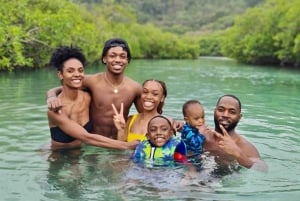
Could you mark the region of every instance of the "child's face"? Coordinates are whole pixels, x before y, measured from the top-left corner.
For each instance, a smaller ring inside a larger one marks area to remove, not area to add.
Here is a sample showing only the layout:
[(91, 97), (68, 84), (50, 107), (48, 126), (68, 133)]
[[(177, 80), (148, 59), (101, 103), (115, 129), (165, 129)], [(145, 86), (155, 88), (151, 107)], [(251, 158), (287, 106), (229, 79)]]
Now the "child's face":
[(203, 107), (201, 105), (197, 104), (191, 104), (187, 109), (186, 116), (184, 118), (185, 121), (193, 127), (198, 129), (198, 130), (205, 124), (204, 111)]
[(167, 143), (174, 133), (173, 129), (167, 120), (161, 117), (157, 117), (157, 118), (152, 119), (150, 123), (149, 124), (148, 130), (146, 135), (152, 144), (158, 147), (161, 147)]

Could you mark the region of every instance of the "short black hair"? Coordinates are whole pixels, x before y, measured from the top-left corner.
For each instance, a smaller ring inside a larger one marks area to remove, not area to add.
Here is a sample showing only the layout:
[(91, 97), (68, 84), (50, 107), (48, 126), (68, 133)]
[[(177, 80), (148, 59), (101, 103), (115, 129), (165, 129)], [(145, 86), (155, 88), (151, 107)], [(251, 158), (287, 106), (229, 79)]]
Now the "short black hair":
[(86, 58), (81, 49), (77, 47), (72, 46), (64, 46), (62, 45), (58, 47), (53, 51), (49, 64), (55, 67), (58, 71), (62, 71), (63, 65), (66, 60), (73, 58), (78, 59), (85, 67), (86, 59)]
[(199, 102), (201, 101), (195, 100), (189, 100), (187, 101), (183, 104), (182, 109), (183, 116), (186, 116), (187, 110), (188, 107), (193, 104), (198, 104), (202, 106), (203, 105)]
[(114, 38), (107, 40), (104, 45), (102, 52), (101, 60), (104, 65), (105, 63), (103, 62), (103, 58), (107, 55), (107, 51), (108, 52), (110, 48), (115, 47), (122, 47), (127, 53), (128, 63), (130, 62), (131, 58), (130, 48), (129, 47), (127, 43), (124, 39), (120, 38)]
[(149, 127), (152, 120), (157, 118), (161, 118), (166, 120), (171, 129), (174, 135), (175, 133), (176, 135), (176, 132), (172, 125), (172, 123), (169, 118), (166, 117), (162, 115), (157, 115), (153, 117), (149, 120), (147, 127), (147, 132), (149, 132)]
[(220, 100), (224, 97), (230, 97), (236, 100), (237, 100), (239, 107), (241, 113), (241, 111), (242, 107), (241, 102), (237, 96), (231, 94), (228, 94), (221, 96), (218, 100), (216, 104), (217, 106), (219, 104)]

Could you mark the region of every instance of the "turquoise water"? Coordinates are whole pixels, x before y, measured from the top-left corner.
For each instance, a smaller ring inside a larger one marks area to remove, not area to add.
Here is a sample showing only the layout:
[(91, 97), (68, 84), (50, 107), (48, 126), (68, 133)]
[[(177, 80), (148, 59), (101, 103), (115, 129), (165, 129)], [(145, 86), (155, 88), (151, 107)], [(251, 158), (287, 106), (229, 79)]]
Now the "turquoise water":
[[(206, 117), (209, 126), (213, 128), (213, 109), (218, 97), (228, 93), (237, 95), (241, 99), (243, 116), (237, 130), (257, 147), (262, 157), (267, 163), (269, 167), (269, 173), (264, 173), (246, 169), (242, 169), (238, 172), (218, 179), (209, 177), (210, 168), (209, 164), (194, 178), (183, 182), (182, 178), (186, 170), (180, 167), (167, 169), (142, 169), (133, 164), (128, 159), (131, 151), (119, 151), (86, 146), (79, 150), (72, 150), (61, 152), (52, 152), (45, 148), (49, 143), (50, 136), (47, 125), (45, 95), (47, 89), (60, 85), (53, 68), (28, 72), (0, 73), (0, 176), (0, 193), (2, 201), (33, 200), (173, 200), (279, 200), (293, 201), (299, 200), (300, 190), (300, 136), (299, 132), (300, 90), (300, 71), (295, 71), (268, 67), (243, 66), (231, 60), (220, 58), (202, 58), (198, 60), (156, 60), (152, 61), (142, 60), (133, 61), (126, 70), (125, 74), (141, 83), (144, 79), (152, 78), (164, 80), (168, 88), (168, 94), (164, 110), (165, 114), (177, 119), (182, 119), (181, 106), (187, 99), (198, 99), (205, 105)], [(93, 66), (86, 69), (88, 73), (104, 71), (104, 67)], [(132, 108), (131, 113), (136, 112)]]

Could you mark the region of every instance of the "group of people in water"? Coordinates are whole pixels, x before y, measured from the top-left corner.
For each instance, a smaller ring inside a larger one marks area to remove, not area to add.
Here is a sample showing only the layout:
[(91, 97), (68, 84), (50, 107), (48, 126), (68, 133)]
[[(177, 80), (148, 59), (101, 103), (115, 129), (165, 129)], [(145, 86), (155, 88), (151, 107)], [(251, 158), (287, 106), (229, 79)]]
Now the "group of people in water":
[[(244, 167), (266, 170), (267, 166), (261, 158), (256, 147), (235, 131), (235, 128), (242, 117), (240, 100), (235, 95), (223, 95), (218, 99), (214, 112), (215, 129), (208, 128), (205, 122), (205, 112), (201, 103), (197, 100), (188, 100), (182, 107), (183, 118), (182, 122), (163, 115), (163, 108), (167, 93), (167, 88), (165, 82), (153, 79), (148, 79), (141, 85), (123, 74), (131, 59), (130, 48), (125, 40), (118, 38), (114, 38), (105, 42), (101, 57), (102, 63), (106, 65), (106, 71), (90, 75), (84, 75), (86, 59), (79, 47), (67, 46), (59, 46), (53, 53), (50, 60), (50, 64), (57, 68), (57, 74), (63, 86), (51, 89), (47, 92), (48, 118), (51, 136), (51, 149), (79, 148), (83, 144), (116, 149), (130, 149), (134, 150), (132, 157), (137, 161), (159, 161), (163, 162), (172, 161), (189, 164), (189, 158), (198, 157), (205, 152), (215, 156), (215, 162), (225, 164), (235, 162)], [(137, 113), (129, 116), (129, 111), (132, 105), (136, 106)]]

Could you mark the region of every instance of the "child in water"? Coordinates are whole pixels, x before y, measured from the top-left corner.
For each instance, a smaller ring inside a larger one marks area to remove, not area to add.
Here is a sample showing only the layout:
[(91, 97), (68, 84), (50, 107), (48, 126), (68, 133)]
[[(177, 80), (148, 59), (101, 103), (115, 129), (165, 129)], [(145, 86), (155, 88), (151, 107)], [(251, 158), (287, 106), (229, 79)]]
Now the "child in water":
[(205, 136), (203, 134), (207, 128), (205, 124), (205, 116), (204, 109), (202, 105), (199, 101), (195, 100), (189, 100), (183, 104), (182, 111), (184, 118), (185, 123), (182, 128), (181, 135), (182, 140), (183, 140), (187, 147), (188, 155), (189, 156), (199, 156), (203, 151), (203, 144), (205, 140)]
[(178, 137), (174, 136), (175, 132), (169, 119), (161, 115), (157, 115), (150, 119), (148, 124), (147, 131), (146, 135), (147, 139), (142, 140), (137, 146), (133, 154), (133, 157), (136, 162), (144, 162), (148, 161), (153, 164), (164, 165), (168, 164), (168, 162), (186, 162), (186, 147), (183, 141)]

